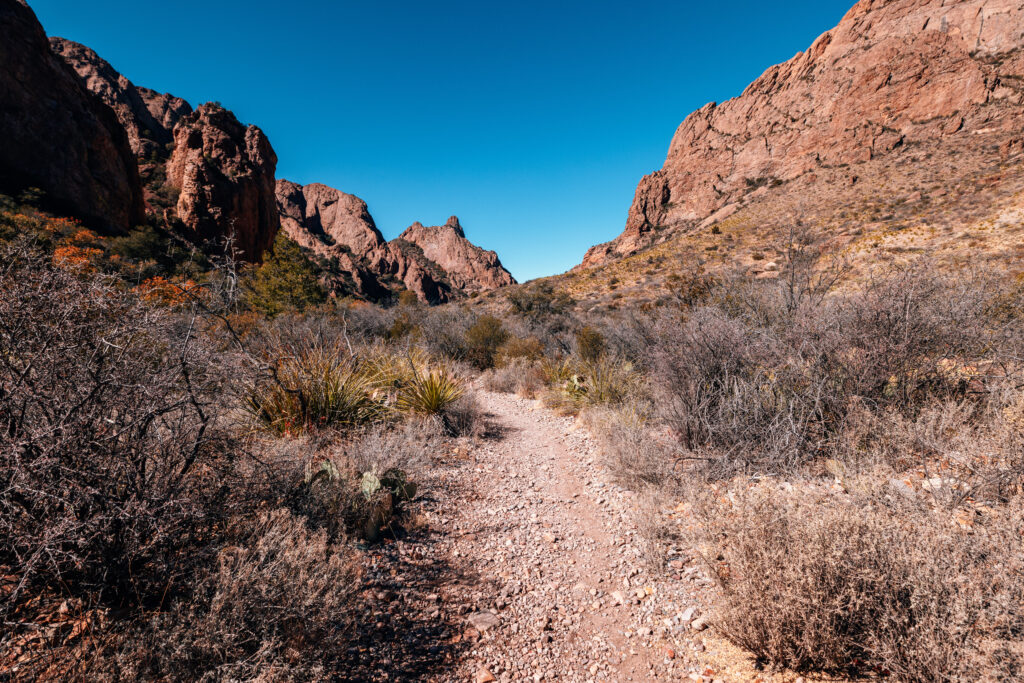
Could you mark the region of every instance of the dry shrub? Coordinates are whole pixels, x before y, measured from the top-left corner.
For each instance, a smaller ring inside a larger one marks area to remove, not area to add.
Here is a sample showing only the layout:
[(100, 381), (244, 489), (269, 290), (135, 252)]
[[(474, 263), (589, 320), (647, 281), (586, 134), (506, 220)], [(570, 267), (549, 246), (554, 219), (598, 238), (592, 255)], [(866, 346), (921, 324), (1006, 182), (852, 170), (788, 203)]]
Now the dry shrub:
[(589, 408), (581, 414), (590, 432), (598, 438), (605, 466), (616, 480), (633, 489), (642, 490), (650, 486), (662, 486), (672, 476), (675, 464), (672, 445), (654, 433), (645, 415), (634, 406), (622, 408)]
[(465, 360), (467, 355), (467, 333), (474, 321), (473, 313), (466, 309), (452, 304), (438, 307), (424, 309), (421, 314), (419, 324), (423, 332), (422, 343), (432, 355), (457, 361)]
[(484, 388), (489, 391), (501, 393), (514, 393), (524, 398), (534, 399), (541, 392), (545, 385), (545, 377), (540, 364), (520, 358), (504, 363), (501, 367), (491, 369), (482, 374), (482, 380)]
[(487, 428), (482, 407), (476, 394), (472, 392), (467, 392), (446, 407), (443, 413), (443, 422), (447, 432), (455, 436), (459, 436), (475, 438), (483, 435)]
[(538, 363), (534, 362), (520, 365), (520, 371), (515, 378), (515, 393), (522, 398), (531, 399), (536, 399), (540, 394), (544, 388), (543, 371)]
[(676, 435), (683, 449), (709, 457), (708, 464), (727, 471), (732, 468), (778, 469), (793, 466), (803, 455), (816, 449), (839, 401), (828, 376), (816, 376), (780, 340), (765, 329), (755, 329), (715, 308), (697, 309), (686, 321), (665, 321), (663, 342), (655, 352), (655, 383), (659, 415)]
[(348, 440), (340, 447), (341, 456), (359, 472), (371, 471), (378, 474), (390, 469), (401, 469), (413, 475), (417, 475), (429, 464), (431, 455), (436, 449), (439, 436), (437, 429), (429, 422), (410, 421), (393, 427), (375, 426), (368, 428), (357, 438)]
[(235, 545), (222, 549), (214, 569), (198, 580), (196, 599), (179, 603), (113, 637), (88, 665), (91, 680), (328, 680), (347, 647), (345, 624), (351, 621), (351, 599), (358, 573), (343, 547), (329, 543), (325, 531), (309, 531), (303, 519), (280, 509), (260, 514)]
[(716, 304), (661, 320), (651, 363), (660, 416), (674, 431), (684, 449), (694, 452), (722, 474), (737, 471), (781, 472), (830, 452), (847, 419), (849, 409), (861, 402), (912, 416), (931, 401), (969, 398), (971, 374), (981, 365), (1006, 360), (1007, 340), (1021, 333), (991, 325), (985, 314), (993, 283), (966, 277), (956, 281), (937, 275), (924, 264), (874, 277), (860, 291), (827, 299), (787, 288), (781, 294), (740, 285), (717, 295)]
[(1024, 576), (1021, 501), (996, 514), (979, 516), (970, 533), (959, 528), (950, 514), (914, 506), (891, 495), (851, 496), (828, 494), (790, 494), (765, 486), (726, 496), (704, 495), (698, 507), (705, 558), (721, 584), (722, 600), (716, 623), (722, 632), (767, 663), (797, 670), (864, 673), (873, 671), (906, 681), (980, 680), (1018, 680), (1024, 673), (1024, 649), (1020, 646), (1024, 625)]
[(496, 363), (499, 367), (521, 359), (528, 361), (537, 361), (543, 358), (545, 350), (543, 343), (535, 336), (523, 337), (511, 337), (499, 347)]
[(363, 485), (367, 476), (379, 483), (398, 478), (404, 483), (414, 484), (422, 479), (424, 470), (439, 445), (440, 432), (437, 424), (429, 420), (414, 420), (394, 425), (372, 425), (342, 441), (322, 449), (311, 459), (306, 459), (304, 475), (292, 486), (287, 499), (288, 506), (295, 514), (303, 516), (311, 528), (326, 530), (331, 541), (350, 535), (376, 537), (381, 528), (369, 529), (368, 523), (376, 517), (379, 527), (390, 526), (396, 519), (402, 499), (381, 500), (388, 490), (366, 490)]
[(985, 501), (993, 505), (1002, 504), (1024, 492), (1024, 393), (1017, 388), (993, 393), (985, 403), (964, 400), (935, 401), (920, 409), (916, 416), (908, 417), (893, 411), (872, 411), (859, 402), (850, 410), (842, 435), (834, 446), (842, 476), (852, 478), (864, 472), (886, 471), (890, 477), (903, 477), (909, 474), (929, 482), (929, 491), (934, 503), (949, 508), (955, 508), (968, 500)]
[(488, 391), (499, 393), (514, 393), (519, 373), (519, 363), (511, 363), (499, 368), (492, 368), (484, 372), (481, 377), (483, 387)]
[(19, 577), (15, 590), (0, 604), (0, 618), (10, 623), (16, 613), (31, 622), (32, 597), (46, 591), (83, 598), (91, 604), (148, 605), (161, 601), (168, 588), (187, 578), (206, 550), (197, 543), (219, 521), (223, 481), (231, 476), (234, 444), (221, 426), (221, 380), (209, 349), (195, 335), (196, 319), (148, 307), (104, 277), (74, 275), (51, 267), (30, 251), (2, 253), (0, 273), (0, 564)]

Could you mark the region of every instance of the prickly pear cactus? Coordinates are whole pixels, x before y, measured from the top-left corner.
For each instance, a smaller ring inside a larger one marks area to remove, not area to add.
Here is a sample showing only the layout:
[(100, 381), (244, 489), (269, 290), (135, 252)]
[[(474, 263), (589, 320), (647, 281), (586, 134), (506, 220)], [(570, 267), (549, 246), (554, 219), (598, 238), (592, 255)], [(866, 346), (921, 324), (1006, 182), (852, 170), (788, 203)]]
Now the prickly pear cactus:
[(373, 497), (382, 487), (381, 482), (376, 475), (371, 472), (365, 472), (362, 477), (360, 488), (365, 498), (368, 500), (372, 499)]

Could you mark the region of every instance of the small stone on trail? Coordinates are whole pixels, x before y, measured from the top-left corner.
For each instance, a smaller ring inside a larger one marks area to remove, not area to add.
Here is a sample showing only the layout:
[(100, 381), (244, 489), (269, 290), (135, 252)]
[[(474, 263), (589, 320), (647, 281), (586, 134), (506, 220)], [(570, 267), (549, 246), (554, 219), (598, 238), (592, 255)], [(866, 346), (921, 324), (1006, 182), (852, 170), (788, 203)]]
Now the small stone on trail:
[(482, 633), (500, 624), (500, 619), (494, 614), (490, 612), (482, 611), (468, 615), (467, 619), (472, 626)]
[(485, 667), (481, 667), (478, 671), (474, 679), (475, 683), (492, 683), (496, 681), (496, 679), (492, 673)]

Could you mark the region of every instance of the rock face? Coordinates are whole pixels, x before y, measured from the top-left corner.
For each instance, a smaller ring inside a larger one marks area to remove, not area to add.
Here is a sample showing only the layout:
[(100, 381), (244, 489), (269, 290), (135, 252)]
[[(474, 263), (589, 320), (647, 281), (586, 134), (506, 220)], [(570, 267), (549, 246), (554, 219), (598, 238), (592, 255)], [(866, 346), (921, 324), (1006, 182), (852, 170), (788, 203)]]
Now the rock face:
[(144, 222), (142, 189), (135, 157), (126, 134), (114, 112), (84, 87), (76, 73), (51, 51), (46, 35), (31, 9), (20, 0), (0, 0), (0, 189), (14, 194), (30, 186), (44, 190), (46, 204), (55, 210), (76, 216), (91, 224), (108, 229), (123, 231)]
[(99, 96), (116, 114), (127, 134), (132, 149), (138, 157), (144, 159), (152, 156), (165, 157), (167, 145), (173, 141), (173, 129), (178, 120), (192, 111), (190, 105), (183, 99), (136, 86), (88, 47), (62, 38), (50, 37), (50, 44), (53, 51), (73, 67), (89, 90)]
[(280, 179), (277, 183), (277, 199), (282, 229), (306, 250), (328, 262), (330, 269), (346, 280), (357, 295), (373, 300), (389, 298), (397, 289), (404, 288), (416, 293), (420, 299), (432, 303), (444, 302), (458, 295), (497, 288), (515, 282), (493, 252), (481, 250), (467, 240), (457, 218), (451, 218), (445, 226), (428, 228), (416, 223), (395, 240), (386, 242), (374, 222), (365, 202), (357, 197), (317, 183), (304, 186)]
[(738, 97), (719, 105), (709, 104), (689, 116), (675, 132), (663, 169), (641, 180), (622, 235), (612, 242), (590, 249), (582, 265), (594, 265), (633, 252), (660, 239), (662, 234), (695, 227), (716, 212), (738, 203), (749, 193), (800, 177), (822, 167), (852, 166), (887, 155), (899, 147), (945, 136), (967, 135), (994, 127), (1021, 129), (1024, 67), (1024, 2), (1014, 0), (860, 0), (836, 28), (819, 37), (809, 49), (785, 63), (770, 68)]
[[(202, 241), (221, 241), (232, 235), (238, 256), (245, 261), (259, 261), (263, 253), (272, 243), (279, 225), (274, 191), (276, 158), (268, 140), (257, 127), (241, 125), (232, 113), (216, 105), (209, 104), (194, 112), (186, 100), (135, 85), (90, 48), (62, 38), (50, 38), (51, 49), (75, 70), (86, 88), (100, 97), (116, 114), (138, 159), (146, 189), (145, 199), (152, 214), (173, 224), (180, 221), (189, 237)], [(178, 192), (176, 202), (166, 190), (164, 182)]]
[(469, 292), (490, 290), (513, 284), (515, 280), (503, 266), (495, 252), (481, 249), (467, 240), (457, 217), (451, 216), (443, 226), (425, 227), (417, 222), (405, 230), (399, 238), (420, 248), (425, 256), (443, 269), (454, 287)]
[(180, 192), (176, 207), (177, 217), (194, 237), (202, 241), (232, 238), (238, 258), (257, 263), (272, 243), (280, 225), (275, 192), (275, 173), (277, 158), (267, 138), (257, 126), (243, 126), (231, 112), (216, 104), (208, 103), (180, 119), (174, 130), (174, 150), (167, 164), (168, 183)]
[(357, 197), (318, 183), (302, 186), (283, 179), (277, 182), (277, 197), (282, 229), (301, 246), (323, 256), (331, 256), (341, 247), (345, 247), (354, 254), (365, 256), (385, 246), (386, 242), (376, 226), (365, 202)]

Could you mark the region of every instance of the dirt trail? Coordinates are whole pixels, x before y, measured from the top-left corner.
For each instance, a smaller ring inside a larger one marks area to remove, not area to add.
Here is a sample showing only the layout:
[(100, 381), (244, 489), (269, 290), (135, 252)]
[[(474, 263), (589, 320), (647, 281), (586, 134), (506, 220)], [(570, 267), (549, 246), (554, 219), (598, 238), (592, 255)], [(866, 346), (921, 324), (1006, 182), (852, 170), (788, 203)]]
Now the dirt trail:
[(434, 531), (431, 542), (420, 547), (426, 558), (450, 569), (438, 580), (433, 594), (421, 596), (434, 615), (448, 624), (448, 665), (422, 674), (424, 680), (465, 681), (519, 681), (644, 681), (716, 678), (699, 660), (705, 648), (700, 630), (700, 594), (709, 582), (683, 556), (671, 557), (665, 572), (652, 577), (641, 555), (641, 540), (633, 524), (633, 495), (612, 484), (598, 464), (598, 452), (590, 436), (570, 418), (561, 418), (529, 401), (508, 395), (480, 392), (495, 433), (470, 450), (459, 463), (441, 469), (429, 486), (437, 493), (422, 509), (424, 527)]

